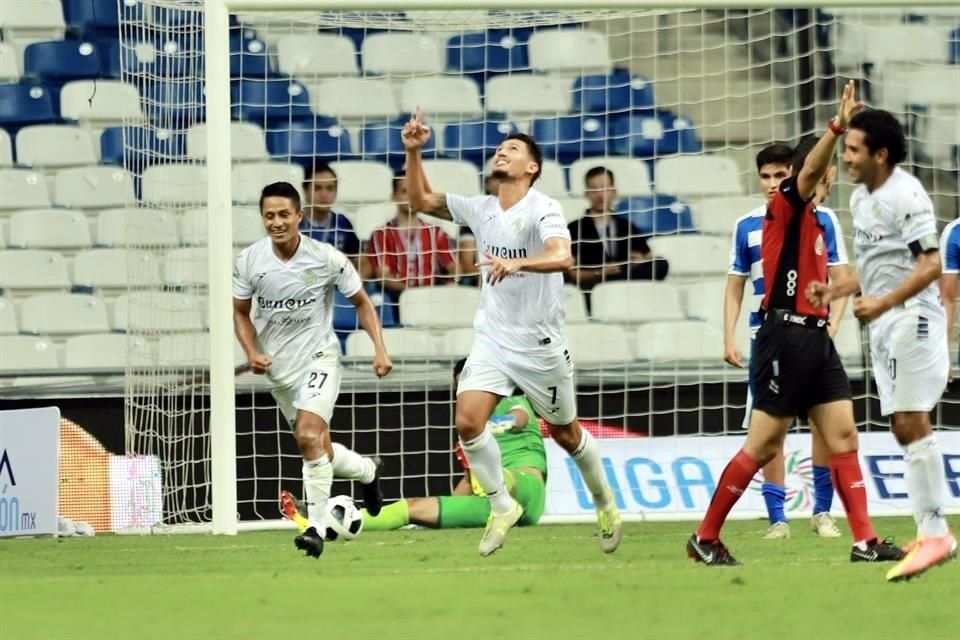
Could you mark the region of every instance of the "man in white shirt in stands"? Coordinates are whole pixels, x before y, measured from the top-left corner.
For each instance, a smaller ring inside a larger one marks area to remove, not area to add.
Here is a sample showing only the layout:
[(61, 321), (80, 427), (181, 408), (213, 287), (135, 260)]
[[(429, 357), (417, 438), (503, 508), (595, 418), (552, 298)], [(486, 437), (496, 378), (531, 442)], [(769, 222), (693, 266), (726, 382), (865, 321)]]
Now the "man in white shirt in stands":
[(542, 157), (536, 141), (524, 134), (511, 134), (502, 141), (494, 154), (493, 175), (499, 182), (498, 195), (469, 197), (432, 192), (423, 170), (421, 150), (431, 135), (419, 109), (403, 129), (409, 201), (412, 209), (470, 227), (482, 257), (478, 264), (483, 282), (480, 305), (475, 318), (475, 341), (458, 385), (455, 424), (472, 473), (491, 502), (491, 513), (478, 549), (486, 557), (501, 547), (510, 528), (520, 520), (524, 511), (505, 488), (499, 447), (486, 425), (498, 402), (519, 387), (548, 424), (553, 439), (573, 457), (592, 496), (597, 510), (602, 551), (615, 552), (622, 536), (621, 518), (602, 466), (598, 444), (577, 420), (573, 365), (565, 343), (563, 273), (572, 266), (571, 241), (559, 203), (531, 187), (541, 173)]

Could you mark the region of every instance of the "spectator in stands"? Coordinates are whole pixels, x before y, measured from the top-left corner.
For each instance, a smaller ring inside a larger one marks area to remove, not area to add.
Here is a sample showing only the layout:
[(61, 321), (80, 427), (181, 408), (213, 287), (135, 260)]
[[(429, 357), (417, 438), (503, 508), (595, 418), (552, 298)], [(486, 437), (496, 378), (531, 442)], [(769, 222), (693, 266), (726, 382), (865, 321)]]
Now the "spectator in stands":
[(325, 161), (318, 160), (309, 167), (305, 176), (303, 187), (306, 203), (301, 230), (312, 239), (331, 244), (348, 256), (359, 270), (360, 242), (349, 219), (343, 214), (333, 210), (338, 188), (338, 178), (335, 172)]
[(396, 301), (401, 293), (408, 287), (429, 286), (445, 283), (443, 277), (448, 276), (446, 283), (452, 284), (457, 273), (457, 263), (454, 257), (451, 239), (440, 227), (425, 224), (408, 205), (406, 178), (401, 171), (394, 177), (392, 199), (397, 204), (396, 217), (385, 225), (373, 231), (367, 245), (366, 258), (369, 277), (380, 285), (385, 295), (392, 301)]
[(627, 218), (613, 213), (613, 206), (617, 196), (613, 173), (605, 167), (593, 167), (585, 176), (586, 195), (590, 205), (584, 216), (567, 225), (571, 235), (575, 266), (567, 272), (568, 280), (588, 291), (601, 282), (620, 280), (663, 280), (668, 272), (668, 263), (666, 259), (654, 256), (646, 240)]
[[(469, 286), (479, 286), (478, 269), (476, 265), (478, 258), (475, 239), (470, 229), (465, 226), (460, 227), (458, 243), (459, 284)], [(485, 195), (496, 196), (500, 181), (491, 174), (485, 176), (484, 185)]]

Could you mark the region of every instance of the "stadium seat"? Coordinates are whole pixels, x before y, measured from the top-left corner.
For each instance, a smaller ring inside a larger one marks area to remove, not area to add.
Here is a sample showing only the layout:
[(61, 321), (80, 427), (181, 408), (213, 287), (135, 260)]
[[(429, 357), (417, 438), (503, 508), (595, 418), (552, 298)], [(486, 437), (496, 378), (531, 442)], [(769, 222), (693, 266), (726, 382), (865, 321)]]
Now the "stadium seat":
[(231, 83), (231, 99), (233, 118), (254, 122), (262, 126), (272, 121), (288, 122), (295, 119), (308, 119), (312, 117), (310, 109), (310, 95), (306, 87), (298, 81), (282, 78), (257, 79), (245, 78)]
[(384, 225), (395, 217), (397, 204), (392, 203), (385, 203), (381, 204), (374, 204), (359, 207), (354, 213), (350, 215), (350, 219), (358, 238), (362, 242), (366, 242), (376, 228)]
[(564, 168), (555, 161), (548, 160), (544, 160), (541, 170), (541, 175), (535, 184), (535, 188), (541, 192), (554, 198), (568, 198), (568, 193), (567, 182)]
[[(177, 206), (194, 205), (199, 202), (207, 202), (207, 169), (203, 165), (180, 163), (153, 165), (144, 170), (141, 181), (141, 200), (146, 203), (165, 206)], [(243, 185), (237, 185), (235, 177), (233, 184), (235, 188)]]
[(61, 209), (22, 210), (14, 213), (10, 218), (8, 245), (12, 248), (71, 250), (86, 248), (92, 245), (90, 226), (86, 216), (80, 212)]
[(360, 75), (356, 52), (353, 42), (347, 37), (328, 33), (312, 33), (308, 34), (292, 34), (281, 36), (276, 45), (279, 71), (306, 82), (317, 78), (333, 76), (341, 77)]
[(101, 211), (97, 217), (96, 226), (96, 242), (99, 247), (160, 247), (175, 246), (181, 243), (175, 214), (167, 210), (152, 208), (115, 208)]
[(189, 247), (170, 250), (165, 254), (162, 269), (162, 277), (164, 285), (171, 287), (181, 287), (197, 285), (206, 286), (209, 281), (209, 266), (208, 251), (206, 247)]
[(668, 283), (657, 282), (621, 281), (598, 284), (592, 291), (591, 297), (592, 317), (597, 321), (614, 324), (631, 324), (669, 320), (684, 320), (685, 316), (679, 290)]
[[(384, 343), (396, 366), (400, 366), (403, 358), (429, 358), (438, 356), (440, 351), (439, 346), (428, 331), (403, 328), (383, 329)], [(351, 357), (372, 358), (374, 354), (373, 344), (366, 333), (362, 331), (350, 333), (346, 340), (346, 356)]]
[(729, 266), (730, 237), (687, 234), (674, 236), (659, 236), (650, 239), (649, 244), (654, 254), (665, 258), (670, 262), (670, 278), (677, 277), (705, 277), (726, 274)]
[(474, 78), (481, 83), (488, 77), (499, 74), (529, 70), (529, 64), (526, 42), (520, 41), (507, 30), (489, 30), (479, 32), (465, 33), (453, 36), (448, 40), (446, 48), (446, 72)]
[(628, 70), (618, 69), (609, 74), (592, 74), (580, 76), (573, 82), (573, 110), (577, 112), (612, 115), (623, 114), (649, 117), (655, 115), (655, 107), (653, 85), (648, 79), (640, 76), (632, 76)]
[(9, 134), (6, 130), (0, 128), (0, 168), (7, 168), (12, 167), (14, 159), (13, 152), (13, 144)]
[(20, 58), (19, 53), (15, 47), (7, 43), (0, 42), (0, 82), (5, 82), (18, 83), (21, 77)]
[[(726, 284), (726, 278), (715, 277), (710, 279), (682, 283), (677, 285), (683, 299), (686, 311), (686, 315), (689, 319), (705, 321), (716, 326), (723, 326), (723, 317), (724, 295)], [(746, 299), (741, 307), (750, 307)], [(749, 289), (745, 294), (745, 298), (749, 297)]]
[(304, 176), (304, 170), (300, 165), (277, 162), (259, 162), (255, 163), (240, 164), (233, 167), (232, 174), (233, 202), (240, 204), (258, 204), (263, 187), (274, 182), (283, 181), (291, 183), (298, 191), (303, 198), (302, 187)]
[(26, 125), (35, 124), (52, 123), (58, 121), (57, 109), (55, 99), (51, 92), (42, 86), (32, 86), (16, 84), (0, 84), (0, 126), (10, 130)]
[[(170, 130), (182, 128), (187, 123), (204, 120), (206, 99), (203, 82), (177, 80), (165, 81), (154, 77), (150, 82), (144, 83), (143, 106), (147, 118), (156, 126)], [(161, 78), (184, 73), (184, 68), (189, 68), (195, 62), (178, 61), (174, 57), (170, 63), (175, 65), (172, 71), (159, 71)]]
[(401, 115), (391, 84), (388, 80), (368, 78), (347, 78), (329, 78), (310, 85), (311, 107), (316, 114), (335, 118), (341, 121), (367, 119), (392, 119)]
[(71, 284), (65, 259), (61, 253), (56, 251), (30, 250), (0, 250), (0, 288), (7, 290), (22, 290), (69, 289)]
[(123, 369), (129, 364), (143, 366), (155, 361), (155, 350), (147, 340), (139, 336), (131, 336), (113, 333), (71, 336), (64, 343), (64, 369), (76, 371), (103, 369)]
[(198, 298), (175, 292), (139, 292), (119, 296), (114, 303), (114, 330), (122, 331), (198, 332), (204, 329), (201, 301)]
[(4, 354), (0, 361), (0, 373), (9, 374), (21, 371), (50, 370), (59, 368), (57, 352), (53, 343), (47, 338), (36, 336), (0, 336), (0, 353)]
[(602, 166), (614, 173), (614, 179), (618, 194), (622, 197), (645, 196), (652, 195), (648, 165), (642, 161), (633, 158), (611, 157), (596, 157), (575, 161), (570, 167), (570, 194), (576, 196), (583, 196), (585, 191), (585, 175), (594, 167)]
[(56, 40), (47, 42), (38, 42), (28, 45), (24, 52), (24, 66), (23, 77), (27, 80), (58, 86), (68, 81), (98, 77), (101, 70), (101, 60), (98, 50), (92, 42), (72, 40)]
[(143, 170), (153, 164), (183, 160), (184, 153), (184, 137), (182, 133), (163, 128), (137, 126), (111, 127), (104, 130), (100, 137), (100, 151), (103, 163), (124, 166), (136, 174), (142, 174)]
[(359, 161), (348, 161), (331, 162), (331, 166), (338, 175), (338, 190), (337, 197), (338, 203), (343, 204), (368, 202), (383, 202), (389, 199), (392, 192), (393, 173), (387, 165), (375, 162)]
[(27, 2), (3, 2), (3, 9), (0, 13), (0, 25), (5, 41), (23, 41), (27, 42), (62, 39), (65, 31), (65, 24), (61, 0), (31, 0)]
[(412, 114), (419, 104), (427, 120), (476, 118), (482, 116), (483, 112), (478, 85), (472, 79), (459, 77), (428, 77), (424, 78), (411, 78), (404, 82), (402, 92), (401, 108)]
[(603, 119), (591, 116), (570, 115), (555, 117), (534, 119), (531, 125), (531, 134), (538, 142), (544, 157), (566, 164), (584, 157), (605, 155), (607, 147), (607, 138), (606, 125)]
[(306, 167), (312, 166), (317, 158), (332, 160), (348, 157), (352, 154), (349, 132), (332, 118), (319, 117), (311, 121), (293, 122), (267, 132), (266, 141), (268, 149), (276, 160), (288, 160)]
[(671, 154), (676, 153), (688, 154), (702, 152), (702, 146), (693, 123), (688, 118), (667, 112), (658, 115), (663, 124), (665, 145), (663, 149), (663, 153)]
[(584, 197), (578, 198), (557, 198), (562, 209), (564, 218), (568, 224), (583, 217), (589, 205), (588, 201)]
[(627, 333), (622, 326), (576, 323), (568, 322), (566, 327), (567, 347), (574, 363), (577, 368), (585, 368), (600, 367), (612, 365), (623, 365), (631, 360), (630, 342)]
[(144, 115), (141, 109), (139, 92), (135, 86), (116, 80), (80, 80), (69, 82), (63, 86), (60, 95), (61, 114), (64, 119), (90, 123), (98, 127), (117, 126), (127, 123), (143, 121)]
[(517, 128), (514, 123), (502, 120), (498, 121), (490, 120), (468, 120), (447, 123), (443, 129), (443, 151), (445, 155), (469, 161), (480, 167), (490, 158), (503, 139), (508, 135), (517, 132)]
[(16, 315), (16, 310), (13, 302), (7, 298), (0, 296), (0, 335), (14, 335), (18, 333), (18, 327)]
[(699, 230), (705, 233), (713, 233), (731, 236), (736, 221), (763, 203), (763, 199), (756, 196), (732, 196), (702, 199), (693, 208), (694, 223)]
[(32, 208), (48, 208), (51, 204), (46, 181), (42, 174), (30, 169), (1, 169), (0, 174), (0, 210), (12, 210)]
[(447, 159), (435, 159), (433, 160), (424, 160), (423, 165), (426, 176), (433, 191), (439, 193), (453, 193), (466, 196), (481, 195), (479, 173), (476, 166), (469, 162)]
[(264, 41), (258, 38), (246, 36), (237, 32), (231, 33), (229, 42), (230, 68), (230, 74), (232, 78), (265, 78), (272, 75), (267, 45)]
[(698, 231), (694, 224), (690, 206), (670, 195), (662, 194), (655, 194), (651, 196), (639, 196), (622, 199), (618, 203), (616, 209), (618, 214), (625, 215), (642, 235), (665, 235)]
[(74, 286), (92, 290), (106, 290), (125, 291), (128, 286), (147, 287), (158, 287), (161, 283), (159, 259), (152, 252), (120, 248), (100, 248), (83, 251), (77, 254), (74, 260)]
[[(409, 118), (401, 117), (393, 120), (368, 122), (364, 125), (360, 133), (360, 152), (365, 160), (377, 162), (384, 162), (390, 165), (393, 170), (400, 170), (405, 163), (406, 153), (401, 136), (403, 127)], [(425, 145), (421, 149), (422, 157), (427, 158), (436, 157), (437, 151), (436, 136), (432, 135)]]
[(95, 208), (118, 207), (136, 203), (136, 197), (132, 175), (123, 168), (108, 166), (94, 166), (63, 169), (56, 174), (54, 190), (54, 203), (58, 206), (86, 209)]
[(535, 71), (554, 73), (581, 75), (593, 72), (606, 74), (612, 72), (612, 65), (607, 38), (604, 34), (593, 31), (565, 29), (539, 31), (532, 34), (528, 42), (530, 65)]
[(81, 333), (106, 333), (110, 331), (107, 309), (103, 301), (94, 295), (86, 294), (52, 293), (31, 296), (24, 300), (21, 307), (21, 332), (45, 335), (57, 335)]
[(529, 74), (511, 74), (490, 78), (486, 85), (486, 107), (488, 112), (506, 113), (512, 117), (527, 117), (539, 115), (554, 117), (558, 114), (568, 113), (570, 109), (569, 82), (552, 76), (544, 76)]
[(84, 33), (86, 37), (116, 35), (119, 29), (120, 15), (121, 11), (125, 21), (135, 21), (142, 18), (142, 3), (137, 1), (133, 2), (127, 1), (119, 2), (119, 12), (117, 0), (63, 0), (64, 15), (67, 25), (73, 29)]
[(960, 113), (931, 113), (917, 115), (913, 136), (920, 143), (923, 153), (930, 158), (935, 168), (955, 171), (960, 165)]
[[(340, 335), (361, 329), (355, 307), (340, 291), (334, 289), (334, 313), (333, 322), (335, 331)], [(383, 296), (375, 294), (370, 295), (383, 328), (388, 328), (396, 325), (394, 304), (383, 305)]]
[(655, 168), (656, 190), (662, 193), (670, 193), (679, 197), (698, 197), (743, 195), (744, 191), (736, 162), (728, 157), (716, 155), (696, 155), (694, 156), (675, 156), (662, 159), (657, 162)]
[(585, 298), (582, 292), (576, 285), (564, 285), (564, 293), (566, 308), (566, 315), (565, 320), (567, 324), (584, 323), (588, 321), (588, 316)]
[(99, 47), (101, 63), (101, 72), (104, 77), (120, 79), (123, 72), (139, 78), (163, 78), (190, 68), (197, 63), (198, 54), (182, 52), (175, 44), (163, 41), (160, 37), (139, 39), (139, 34), (133, 34), (122, 43), (116, 35), (99, 40)]
[[(210, 334), (206, 332), (199, 333), (186, 333), (171, 335), (161, 335), (157, 341), (154, 363), (158, 366), (165, 368), (205, 369), (209, 366)], [(237, 347), (234, 351), (234, 366), (246, 363), (246, 359), (238, 343), (234, 343)]]
[(368, 74), (383, 75), (438, 75), (443, 73), (443, 58), (440, 46), (434, 38), (418, 32), (391, 32), (387, 33), (374, 33), (367, 36), (361, 46), (361, 55), (364, 72)]
[(949, 63), (955, 65), (960, 64), (960, 27), (957, 27), (950, 32), (948, 42), (949, 50), (948, 54), (949, 58)]
[[(231, 160), (235, 161), (259, 161), (268, 159), (268, 154), (264, 132), (261, 127), (253, 123), (235, 121), (230, 123)], [(188, 159), (207, 160), (206, 123), (200, 123), (192, 126), (186, 131), (186, 155)]]
[(718, 361), (723, 346), (723, 333), (721, 329), (705, 322), (695, 321), (682, 321), (678, 322), (655, 322), (644, 325), (634, 336), (634, 354), (637, 359), (660, 363), (686, 364), (690, 366), (698, 366), (705, 362), (712, 364)]
[(64, 125), (31, 125), (18, 130), (16, 139), (18, 150), (18, 164), (31, 167), (55, 168), (97, 164), (101, 158), (90, 131), (76, 126)]
[(474, 317), (480, 298), (479, 288), (472, 287), (442, 286), (407, 288), (399, 297), (400, 318), (405, 326), (424, 328), (443, 329), (472, 326)]
[[(262, 238), (266, 234), (258, 207), (232, 207), (232, 221), (233, 245), (243, 247), (247, 246)], [(204, 207), (199, 208), (191, 208), (184, 212), (181, 222), (182, 237), (185, 245), (192, 246), (206, 246), (208, 242), (208, 210)]]
[(472, 327), (458, 327), (447, 330), (443, 336), (441, 346), (441, 355), (458, 359), (466, 356), (470, 353), (474, 340), (475, 332)]

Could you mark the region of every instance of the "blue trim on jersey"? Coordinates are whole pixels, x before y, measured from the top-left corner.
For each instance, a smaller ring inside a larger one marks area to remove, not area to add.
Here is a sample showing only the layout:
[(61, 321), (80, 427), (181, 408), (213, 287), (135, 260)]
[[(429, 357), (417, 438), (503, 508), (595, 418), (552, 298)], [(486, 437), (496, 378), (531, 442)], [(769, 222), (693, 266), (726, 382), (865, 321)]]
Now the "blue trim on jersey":
[(945, 271), (960, 272), (960, 219), (951, 223), (945, 231), (943, 245), (941, 249), (944, 253), (944, 263), (943, 267)]

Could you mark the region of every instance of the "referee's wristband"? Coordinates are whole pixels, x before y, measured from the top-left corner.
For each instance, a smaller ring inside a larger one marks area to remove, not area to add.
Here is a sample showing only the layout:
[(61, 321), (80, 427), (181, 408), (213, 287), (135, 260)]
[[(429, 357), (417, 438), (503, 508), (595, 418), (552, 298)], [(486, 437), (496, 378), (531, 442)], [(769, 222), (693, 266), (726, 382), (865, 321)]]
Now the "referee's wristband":
[(835, 136), (839, 137), (845, 134), (848, 128), (839, 126), (836, 122), (836, 118), (832, 118), (828, 123), (828, 128)]

